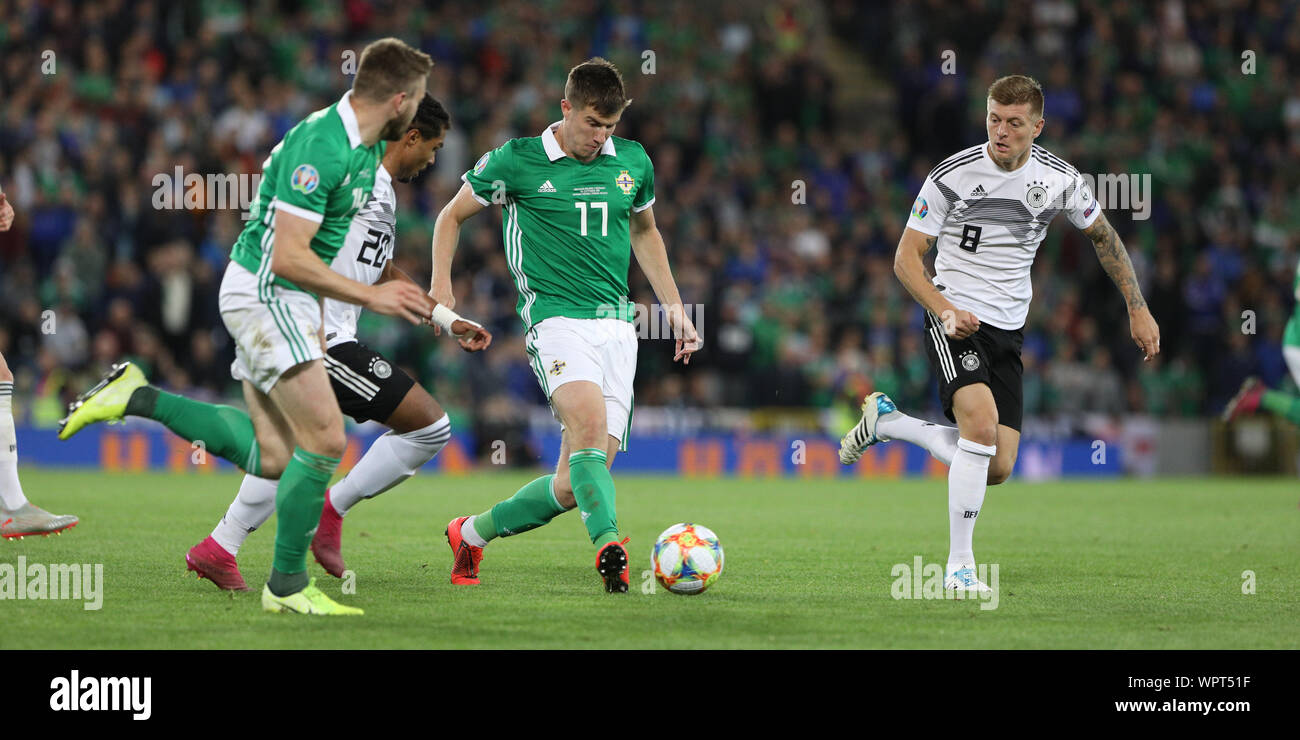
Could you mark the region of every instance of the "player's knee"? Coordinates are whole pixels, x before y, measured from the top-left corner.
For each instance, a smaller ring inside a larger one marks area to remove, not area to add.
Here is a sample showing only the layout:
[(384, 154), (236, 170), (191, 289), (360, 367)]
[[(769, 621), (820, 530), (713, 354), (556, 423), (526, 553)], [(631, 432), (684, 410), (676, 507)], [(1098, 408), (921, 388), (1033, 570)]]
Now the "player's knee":
[(450, 434), (451, 424), (449, 416), (440, 407), (436, 407), (436, 412), (431, 409), (424, 413), (417, 419), (414, 430), (405, 433), (402, 435), (411, 438), (439, 438)]
[(14, 377), (3, 356), (4, 355), (0, 355), (0, 382), (13, 382)]
[(990, 446), (995, 446), (997, 442), (997, 417), (979, 417), (967, 424), (961, 431), (961, 437), (981, 445)]
[(347, 442), (345, 434), (341, 428), (335, 432), (328, 435), (321, 441), (321, 449), (318, 454), (333, 458), (341, 459), (346, 449)]
[(259, 448), (260, 456), (257, 470), (251, 470), (247, 472), (260, 477), (275, 480), (279, 479), (287, 466), (289, 455), (285, 450), (271, 450)]
[(558, 503), (566, 509), (570, 509), (576, 507), (576, 500), (567, 474), (562, 477), (557, 473), (553, 482), (553, 489), (555, 497)]
[(337, 427), (329, 427), (313, 429), (298, 444), (305, 450), (315, 454), (333, 458), (341, 458), (346, 448), (346, 436), (341, 425)]
[(419, 386), (415, 385), (408, 392), (399, 405), (390, 415), (385, 423), (400, 434), (405, 434), (429, 429), (445, 418), (447, 414), (437, 401)]
[(1003, 467), (996, 464), (991, 464), (988, 472), (987, 481), (987, 485), (997, 485), (1003, 483), (1011, 477), (1011, 471), (1010, 467)]
[(580, 419), (575, 421), (574, 425), (568, 429), (574, 450), (593, 448), (605, 450), (607, 433), (605, 419), (602, 414), (601, 418)]

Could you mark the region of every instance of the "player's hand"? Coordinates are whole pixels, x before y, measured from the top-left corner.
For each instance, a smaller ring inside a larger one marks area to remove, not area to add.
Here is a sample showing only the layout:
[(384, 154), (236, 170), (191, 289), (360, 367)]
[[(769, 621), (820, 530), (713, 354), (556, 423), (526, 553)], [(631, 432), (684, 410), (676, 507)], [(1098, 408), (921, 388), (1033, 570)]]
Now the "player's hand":
[(415, 325), (426, 324), (435, 304), (418, 286), (403, 280), (392, 280), (374, 286), (364, 307), (377, 313), (404, 319)]
[(954, 310), (945, 310), (940, 316), (945, 334), (955, 339), (965, 339), (979, 330), (980, 323), (973, 313), (955, 308)]
[(476, 323), (461, 319), (451, 322), (451, 328), (463, 350), (470, 352), (475, 352), (484, 350), (491, 344), (492, 336), (486, 329)]
[(678, 304), (670, 307), (667, 312), (668, 319), (676, 340), (674, 362), (681, 360), (684, 365), (688, 365), (692, 354), (702, 348), (703, 342), (690, 319), (686, 315), (682, 305)]
[[(436, 280), (432, 286), (428, 294), (431, 297), (439, 304), (443, 305), (449, 310), (454, 310), (456, 302), (452, 291), (452, 287), (450, 281)], [(441, 336), (441, 327), (434, 325), (434, 332), (436, 336)]]
[(2, 192), (0, 192), (0, 232), (9, 230), (14, 219), (14, 211), (12, 206), (7, 200), (7, 196)]
[(1159, 327), (1146, 305), (1129, 312), (1131, 331), (1131, 336), (1140, 350), (1144, 351), (1144, 361), (1148, 361), (1160, 352), (1160, 338)]

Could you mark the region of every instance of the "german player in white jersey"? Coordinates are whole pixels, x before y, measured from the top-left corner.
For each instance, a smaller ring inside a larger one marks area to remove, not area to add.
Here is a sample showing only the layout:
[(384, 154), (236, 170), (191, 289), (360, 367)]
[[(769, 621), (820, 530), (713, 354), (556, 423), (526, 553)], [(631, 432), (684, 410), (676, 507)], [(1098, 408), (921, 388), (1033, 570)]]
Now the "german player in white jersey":
[[(1015, 74), (996, 80), (989, 88), (986, 125), (989, 140), (947, 158), (928, 175), (916, 199), (896, 253), (894, 271), (914, 299), (926, 309), (924, 346), (939, 380), (940, 398), (946, 415), (957, 427), (933, 424), (903, 414), (884, 393), (872, 393), (863, 401), (861, 421), (842, 439), (840, 458), (845, 465), (857, 461), (868, 446), (898, 439), (917, 444), (948, 465), (950, 542), (944, 587), (958, 591), (988, 592), (976, 576), (972, 534), (988, 486), (1003, 483), (1011, 474), (1018, 454), (1023, 407), (1021, 345), (1032, 289), (1029, 276), (1034, 256), (1052, 219), (1061, 212), (1093, 242), (1097, 257), (1128, 303), (1131, 337), (1147, 360), (1159, 353), (1159, 329), (1143, 298), (1128, 253), (1078, 170), (1033, 142), (1044, 129), (1044, 95), (1034, 79)], [(936, 247), (935, 276), (928, 275), (922, 258)]]
[[(77, 524), (79, 520), (75, 515), (55, 515), (33, 504), (26, 498), (17, 474), (17, 442), (12, 410), (13, 385), (14, 377), (2, 354), (0, 354), (0, 537), (8, 539), (21, 539), (26, 536), (56, 534)], [(0, 188), (0, 232), (8, 231), (12, 226), (15, 213), (4, 192)]]
[[(391, 429), (376, 440), (346, 477), (327, 490), (319, 524), (310, 546), (315, 558), (332, 575), (342, 578), (345, 566), (341, 553), (341, 529), (343, 518), (353, 505), (387, 491), (413, 475), (445, 446), (452, 433), (449, 418), (435, 399), (398, 366), (356, 339), (356, 326), (362, 307), (332, 298), (323, 299), (324, 364), (341, 411), (359, 422), (375, 419)], [(396, 233), (394, 180), (409, 181), (434, 162), (451, 121), (443, 106), (426, 92), (405, 135), (388, 145), (378, 168), (370, 200), (356, 214), (330, 269), (365, 286), (411, 278), (392, 264)], [(250, 474), (244, 476), (238, 495), (210, 535), (187, 552), (186, 567), (226, 590), (247, 590), (235, 558), (246, 537), (267, 521), (275, 509), (276, 481)], [(491, 335), (477, 323), (455, 317), (449, 327), (466, 351), (482, 351), (491, 343)]]

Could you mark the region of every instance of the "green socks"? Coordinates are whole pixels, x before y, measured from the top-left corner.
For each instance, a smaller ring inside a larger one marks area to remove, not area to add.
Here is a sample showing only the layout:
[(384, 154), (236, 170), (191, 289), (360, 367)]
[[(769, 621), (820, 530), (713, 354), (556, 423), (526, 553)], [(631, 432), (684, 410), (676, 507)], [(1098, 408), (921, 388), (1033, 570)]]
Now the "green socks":
[(126, 415), (144, 417), (158, 421), (179, 436), (189, 441), (201, 441), (207, 451), (233, 463), (251, 475), (261, 476), (260, 461), (253, 424), (247, 414), (233, 407), (196, 401), (145, 385), (133, 392), (126, 406)]
[(1268, 390), (1263, 393), (1261, 400), (1261, 407), (1273, 413), (1281, 416), (1300, 426), (1300, 398), (1275, 390)]
[[(340, 460), (308, 452), (296, 446), (292, 457), (279, 479), (276, 496), (276, 510), (278, 517), (273, 566), (268, 586), (275, 595), (284, 596), (300, 591), (308, 585), (306, 554), (320, 518), (326, 488)], [(127, 403), (126, 414), (156, 420), (186, 440), (202, 442), (208, 451), (237, 465), (251, 475), (261, 475), (260, 458), (253, 425), (247, 414), (233, 407), (199, 402), (147, 386), (135, 390)]]
[(615, 505), (615, 485), (606, 464), (606, 452), (595, 447), (574, 451), (569, 457), (570, 478), (576, 500), (591, 540), (598, 548), (618, 539)]
[[(615, 505), (615, 485), (606, 464), (606, 452), (594, 447), (573, 452), (569, 457), (569, 471), (575, 499), (592, 542), (598, 547), (618, 539)], [(566, 511), (556, 498), (552, 489), (555, 475), (546, 475), (530, 481), (512, 496), (473, 518), (473, 530), (485, 541), (519, 534), (542, 526)]]
[[(307, 452), (300, 447), (295, 447), (292, 457), (278, 483), (276, 497), (277, 526), (272, 576), (277, 572), (290, 578), (299, 574), (305, 580), (307, 566), (306, 555), (322, 511), (325, 491), (340, 459)], [(276, 584), (271, 584), (274, 593)]]
[(284, 597), (303, 590), (311, 582), (305, 569), (300, 572), (289, 574), (282, 573), (273, 566), (267, 584), (268, 588), (275, 596)]
[(544, 525), (566, 510), (554, 496), (551, 488), (554, 474), (535, 479), (521, 488), (510, 498), (496, 504), (488, 511), (478, 515), (474, 520), (474, 530), (487, 542), (497, 537), (504, 537), (523, 533)]

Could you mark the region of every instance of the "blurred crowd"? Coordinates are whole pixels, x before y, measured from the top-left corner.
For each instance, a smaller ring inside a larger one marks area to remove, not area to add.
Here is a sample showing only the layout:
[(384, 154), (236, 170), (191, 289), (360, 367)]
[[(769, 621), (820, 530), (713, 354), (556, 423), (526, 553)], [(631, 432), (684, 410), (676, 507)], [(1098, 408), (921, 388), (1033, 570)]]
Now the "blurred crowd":
[[(433, 221), (477, 156), (511, 137), (536, 135), (558, 117), (565, 74), (574, 63), (599, 54), (620, 65), (633, 101), (616, 133), (642, 142), (656, 164), (657, 217), (685, 303), (701, 305), (705, 350), (686, 368), (673, 364), (671, 340), (643, 338), (636, 384), (637, 406), (850, 408), (865, 391), (886, 390), (909, 412), (935, 415), (936, 389), (921, 343), (921, 312), (891, 272), (894, 248), (922, 178), (947, 155), (982, 140), (985, 91), (992, 79), (1014, 71), (1035, 75), (1045, 87), (1047, 128), (1038, 142), (1086, 173), (1150, 173), (1149, 219), (1111, 209), (1163, 334), (1162, 354), (1147, 364), (1129, 338), (1125, 307), (1082, 235), (1060, 218), (1038, 254), (1024, 353), (1027, 415), (1066, 419), (1083, 412), (1195, 416), (1213, 413), (1248, 374), (1276, 385), (1286, 377), (1279, 337), (1291, 310), (1300, 226), (1300, 18), (1295, 2), (921, 2), (896, 5), (778, 0), (727, 3), (552, 0), (525, 3), (239, 2), (0, 0), (0, 183), (18, 213), (14, 230), (0, 236), (0, 348), (18, 377), (20, 419), (52, 425), (67, 401), (121, 356), (133, 358), (163, 387), (206, 398), (239, 398), (228, 372), (234, 350), (219, 317), (216, 294), (230, 247), (244, 222), (238, 208), (159, 208), (160, 174), (257, 173), (270, 148), (302, 117), (339, 99), (365, 42), (394, 34), (430, 53), (437, 63), (428, 88), (452, 113), (452, 128), (436, 164), (412, 184), (398, 184), (398, 266), (426, 281)], [(378, 316), (363, 316), (361, 338), (405, 366), (459, 417), (481, 430), (503, 427), (544, 402), (525, 357), (495, 208), (465, 224), (455, 264), (457, 311), (487, 324), (498, 336), (489, 352), (469, 356), (443, 337)], [(630, 299), (651, 305), (654, 293), (634, 265)]]

